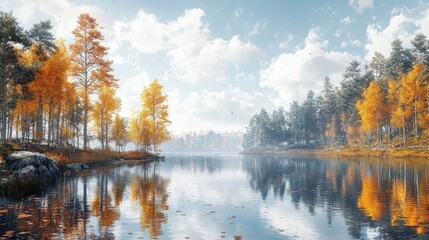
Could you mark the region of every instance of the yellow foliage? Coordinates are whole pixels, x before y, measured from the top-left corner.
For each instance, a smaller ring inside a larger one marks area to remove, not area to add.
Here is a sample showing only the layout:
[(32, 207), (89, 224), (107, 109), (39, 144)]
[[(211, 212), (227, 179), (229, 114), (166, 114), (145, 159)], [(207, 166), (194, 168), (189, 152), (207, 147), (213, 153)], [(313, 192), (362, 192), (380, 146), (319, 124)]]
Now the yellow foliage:
[(381, 125), (385, 122), (386, 118), (386, 108), (384, 104), (384, 97), (380, 87), (374, 82), (371, 82), (369, 86), (363, 93), (363, 100), (359, 100), (356, 105), (356, 107), (361, 118), (361, 125), (359, 129), (362, 132), (366, 132), (377, 133)]
[(149, 86), (145, 88), (141, 96), (141, 100), (143, 109), (141, 113), (141, 118), (146, 119), (145, 125), (149, 126), (149, 134), (154, 151), (155, 153), (157, 150), (157, 146), (162, 143), (170, 139), (169, 132), (167, 128), (171, 123), (168, 118), (169, 117), (167, 101), (167, 96), (162, 93), (163, 86), (157, 82), (159, 80), (154, 80)]
[(378, 220), (384, 214), (385, 210), (385, 206), (381, 200), (380, 186), (379, 185), (376, 176), (362, 176), (362, 190), (360, 195), (358, 198), (358, 204), (357, 202), (358, 207), (364, 211), (366, 215), (371, 217), (372, 220)]

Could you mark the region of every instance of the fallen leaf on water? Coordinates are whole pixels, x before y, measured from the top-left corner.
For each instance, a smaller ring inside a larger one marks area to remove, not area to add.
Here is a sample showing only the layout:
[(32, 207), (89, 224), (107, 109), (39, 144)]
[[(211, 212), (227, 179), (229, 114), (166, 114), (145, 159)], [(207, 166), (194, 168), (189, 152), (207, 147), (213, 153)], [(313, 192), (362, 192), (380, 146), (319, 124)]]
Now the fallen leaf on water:
[(27, 234), (30, 232), (26, 231), (28, 232), (21, 232), (17, 233), (20, 235)]
[(6, 233), (2, 236), (6, 237), (10, 237), (9, 238), (13, 236), (14, 231), (13, 230), (11, 231), (6, 231)]
[(0, 213), (7, 213), (8, 211), (8, 209), (2, 209), (1, 211), (0, 209)]
[(20, 214), (19, 213), (18, 218), (26, 218), (31, 217), (31, 215), (23, 213), (24, 214)]

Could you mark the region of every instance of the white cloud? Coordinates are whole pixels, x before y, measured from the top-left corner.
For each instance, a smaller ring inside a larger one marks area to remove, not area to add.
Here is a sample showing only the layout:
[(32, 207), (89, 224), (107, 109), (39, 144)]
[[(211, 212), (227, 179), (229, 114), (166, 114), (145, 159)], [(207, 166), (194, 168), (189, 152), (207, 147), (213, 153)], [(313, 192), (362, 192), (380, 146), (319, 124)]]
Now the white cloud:
[(234, 11), (234, 15), (235, 19), (238, 19), (243, 13), (243, 8), (239, 8), (235, 10)]
[(216, 81), (223, 81), (226, 79), (225, 74), (228, 69), (232, 66), (238, 66), (245, 63), (250, 60), (258, 58), (262, 53), (256, 46), (248, 42), (241, 41), (238, 36), (233, 36), (230, 40), (226, 40), (219, 38), (205, 42), (203, 46), (196, 51), (192, 51), (182, 46), (173, 49), (167, 53), (171, 59), (171, 65), (175, 72), (180, 73), (182, 81), (195, 83), (199, 82)]
[(367, 26), (367, 42), (365, 45), (366, 54), (364, 59), (368, 61), (374, 56), (375, 50), (381, 53), (387, 57), (390, 55), (391, 47), (390, 43), (396, 38), (400, 39), (405, 47), (411, 47), (410, 43), (416, 33), (427, 33), (429, 30), (429, 9), (426, 9), (422, 14), (410, 13), (408, 14), (404, 13), (400, 13), (397, 15), (392, 16), (387, 26), (384, 28), (379, 25), (374, 24)]
[(351, 40), (347, 42), (345, 41), (344, 40), (341, 44), (341, 48), (344, 48), (348, 46), (355, 47), (359, 47), (361, 46), (361, 42), (358, 40)]
[(141, 104), (140, 100), (140, 96), (143, 91), (144, 87), (148, 85), (151, 80), (148, 73), (146, 71), (142, 71), (130, 79), (120, 80), (120, 87), (117, 92), (117, 96), (121, 99), (122, 103), (122, 107), (121, 111), (123, 116), (130, 117), (132, 112), (133, 108), (138, 108)]
[(358, 12), (362, 12), (366, 9), (368, 8), (372, 8), (373, 6), (373, 0), (348, 0), (349, 6), (353, 6)]
[(122, 24), (123, 27), (127, 26), (127, 33), (123, 37), (129, 41), (134, 48), (143, 53), (156, 53), (161, 50), (166, 48), (165, 29), (165, 25), (159, 23), (156, 16), (152, 14), (148, 14), (141, 10), (140, 10), (136, 17), (133, 21), (126, 25)]
[(348, 25), (352, 23), (352, 18), (351, 20), (350, 16), (348, 16), (340, 20), (340, 22), (346, 25)]
[(334, 36), (339, 37), (337, 38), (341, 37), (341, 31), (342, 30), (338, 29), (334, 32)]
[(259, 34), (260, 30), (261, 24), (258, 20), (251, 31), (250, 31), (248, 35), (251, 37), (252, 36)]
[(261, 94), (253, 94), (245, 92), (237, 88), (230, 88), (220, 91), (211, 91), (205, 90), (201, 92), (191, 92), (184, 100), (180, 101), (182, 98), (177, 88), (169, 93), (170, 117), (175, 120), (171, 128), (175, 130), (188, 131), (198, 129), (227, 130), (235, 130), (242, 129), (248, 122), (252, 115), (260, 109), (260, 104), (264, 98)]
[(294, 53), (284, 53), (273, 59), (265, 68), (260, 71), (260, 86), (264, 87), (268, 87), (278, 91), (280, 98), (287, 101), (294, 100), (304, 100), (307, 90), (321, 90), (323, 83), (324, 76), (330, 77), (334, 83), (338, 83), (341, 79), (342, 74), (350, 62), (357, 57), (345, 52), (329, 51), (324, 50), (327, 46), (329, 42), (320, 40), (318, 28), (312, 28), (309, 32), (306, 38), (304, 47), (296, 49)]
[(104, 34), (107, 40), (113, 38), (114, 32), (113, 28), (114, 23), (107, 11), (93, 5), (76, 5), (67, 0), (46, 1), (42, 0), (36, 0), (30, 1), (26, 0), (10, 1), (6, 0), (4, 8), (1, 10), (13, 10), (15, 16), (25, 28), (30, 28), (33, 24), (43, 20), (51, 20), (53, 27), (54, 36), (63, 38), (70, 43), (73, 41), (72, 29), (76, 28), (78, 16), (82, 13), (88, 13), (95, 18), (97, 22), (102, 29), (102, 34)]
[(279, 46), (280, 49), (284, 49), (288, 47), (289, 47), (290, 42), (294, 39), (293, 35), (289, 33), (286, 40), (280, 43)]
[(127, 23), (117, 24), (124, 26), (120, 31), (123, 39), (117, 42), (129, 41), (136, 50), (142, 53), (158, 53), (163, 50), (168, 57), (172, 69), (180, 80), (193, 83), (209, 81), (220, 81), (225, 80), (225, 72), (232, 66), (238, 66), (258, 57), (262, 55), (261, 51), (258, 47), (251, 43), (242, 41), (238, 36), (233, 36), (229, 41), (222, 38), (212, 38), (209, 31), (208, 26), (203, 23), (204, 11), (200, 9), (191, 9), (185, 11), (184, 15), (171, 22), (163, 23), (158, 20), (155, 15), (146, 13), (141, 10), (133, 20)]

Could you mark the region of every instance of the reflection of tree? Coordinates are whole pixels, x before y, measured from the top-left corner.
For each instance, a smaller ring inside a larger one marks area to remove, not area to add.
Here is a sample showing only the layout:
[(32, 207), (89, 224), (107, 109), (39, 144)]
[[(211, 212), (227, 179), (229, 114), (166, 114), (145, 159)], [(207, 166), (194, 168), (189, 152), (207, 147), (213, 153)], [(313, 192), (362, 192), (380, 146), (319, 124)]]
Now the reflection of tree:
[(100, 237), (104, 239), (114, 239), (114, 237), (108, 230), (119, 217), (119, 211), (113, 206), (111, 194), (108, 190), (108, 183), (106, 175), (99, 175), (98, 178), (96, 190), (94, 196), (95, 196), (91, 204), (92, 215), (98, 218), (98, 226), (100, 230)]
[(219, 172), (224, 168), (224, 164), (226, 160), (221, 156), (198, 156), (197, 161), (194, 156), (186, 156), (175, 159), (172, 162), (171, 160), (172, 168), (191, 170), (190, 169), (194, 172), (205, 172), (214, 173)]
[[(66, 177), (57, 188), (41, 197), (30, 197), (22, 201), (0, 202), (0, 237), (10, 230), (14, 230), (14, 236), (20, 232), (19, 238), (26, 239), (30, 238), (41, 239), (114, 239), (112, 228), (120, 216), (119, 208), (125, 195), (124, 191), (130, 186), (131, 192), (131, 200), (137, 201), (140, 209), (142, 230), (148, 229), (151, 236), (155, 237), (161, 234), (162, 224), (167, 222), (168, 198), (167, 190), (168, 180), (152, 171), (152, 164), (135, 164), (128, 166), (111, 166), (101, 167), (89, 175), (84, 175), (80, 177)], [(98, 231), (94, 232), (92, 228), (87, 226), (91, 216), (96, 217), (98, 221)], [(128, 170), (135, 168), (136, 172)], [(8, 209), (3, 211), (1, 206)]]
[(165, 212), (169, 208), (167, 200), (168, 200), (168, 195), (167, 190), (168, 180), (155, 173), (156, 167), (154, 163), (153, 168), (153, 172), (151, 175), (149, 168), (145, 168), (141, 175), (135, 175), (131, 184), (131, 199), (138, 201), (141, 209), (140, 214), (140, 224), (143, 232), (147, 228), (152, 237), (156, 237), (162, 234), (161, 230), (162, 224), (167, 222), (168, 218)]
[(314, 213), (318, 206), (325, 206), (328, 224), (331, 224), (331, 218), (335, 211), (341, 211), (348, 226), (349, 235), (356, 238), (362, 238), (363, 226), (378, 227), (381, 237), (398, 236), (421, 237), (428, 237), (429, 223), (429, 164), (425, 162), (386, 160), (384, 161), (374, 159), (353, 161), (331, 160), (309, 158), (283, 157), (275, 156), (269, 157), (245, 156), (243, 160), (243, 167), (249, 174), (250, 187), (259, 192), (264, 200), (271, 195), (283, 199), (285, 193), (289, 195), (296, 208), (301, 204), (307, 207), (310, 213)]
[(14, 202), (10, 203), (8, 213), (3, 213), (0, 218), (0, 222), (5, 224), (0, 227), (0, 236), (10, 230), (16, 230), (17, 233), (21, 233), (19, 238), (50, 239), (54, 237), (67, 239), (76, 238), (81, 239), (85, 238), (87, 234), (85, 229), (86, 225), (85, 214), (85, 201), (78, 196), (78, 178), (64, 179), (63, 186), (65, 187), (58, 188), (58, 191), (47, 194), (44, 198), (29, 197), (23, 202)]
[(377, 220), (381, 218), (382, 214), (384, 214), (386, 210), (385, 204), (383, 203), (381, 187), (377, 178), (377, 173), (373, 175), (362, 174), (362, 190), (360, 195), (358, 198), (358, 202), (357, 206), (362, 209), (367, 216), (371, 217), (372, 220)]

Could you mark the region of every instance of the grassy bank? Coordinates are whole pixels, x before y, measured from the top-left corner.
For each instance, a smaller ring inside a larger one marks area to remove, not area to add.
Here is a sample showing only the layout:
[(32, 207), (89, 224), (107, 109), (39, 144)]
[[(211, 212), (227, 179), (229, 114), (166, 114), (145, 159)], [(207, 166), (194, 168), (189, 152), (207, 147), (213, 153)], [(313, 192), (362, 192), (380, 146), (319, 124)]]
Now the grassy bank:
[(118, 159), (131, 160), (141, 160), (148, 159), (156, 157), (155, 155), (147, 152), (139, 151), (132, 151), (122, 152), (95, 150), (76, 150), (73, 152), (67, 149), (55, 149), (55, 150), (43, 153), (47, 156), (55, 159), (60, 167), (62, 167), (70, 163), (82, 163), (90, 165), (98, 164), (102, 164), (107, 161), (112, 160)]
[[(100, 150), (94, 149), (86, 150), (78, 149), (56, 148), (46, 146), (42, 146), (34, 144), (28, 144), (25, 148), (21, 148), (17, 145), (13, 143), (11, 143), (4, 145), (0, 145), (0, 155), (3, 161), (10, 153), (17, 151), (29, 151), (43, 153), (48, 157), (53, 158), (57, 161), (58, 165), (63, 169), (66, 164), (73, 163), (82, 163), (90, 165), (95, 164), (101, 164), (109, 160), (121, 159), (128, 160), (139, 160), (157, 158), (154, 154), (142, 151), (133, 151), (119, 152), (108, 150)], [(2, 170), (0, 166), (0, 176), (2, 172)]]
[(429, 158), (429, 153), (428, 149), (405, 149), (393, 148), (386, 150), (363, 149), (347, 148), (341, 149), (299, 149), (266, 151), (254, 150), (245, 150), (240, 154), (257, 155), (307, 155), (330, 156), (358, 157), (382, 157), (405, 158), (413, 157), (420, 158)]

